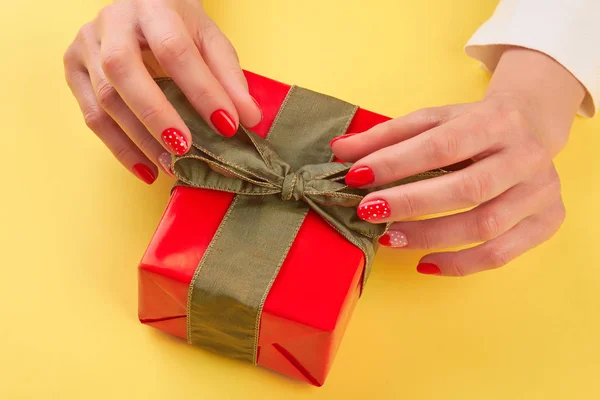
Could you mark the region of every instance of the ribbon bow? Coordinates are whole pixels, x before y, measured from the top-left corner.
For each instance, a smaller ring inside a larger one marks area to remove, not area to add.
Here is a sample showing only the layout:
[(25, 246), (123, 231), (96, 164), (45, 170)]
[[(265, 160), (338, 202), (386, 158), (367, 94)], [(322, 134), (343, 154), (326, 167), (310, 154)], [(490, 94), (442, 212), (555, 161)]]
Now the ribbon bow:
[[(192, 148), (186, 155), (173, 158), (171, 168), (179, 180), (177, 184), (239, 194), (234, 199), (195, 272), (188, 295), (187, 324), (189, 342), (236, 359), (256, 362), (261, 313), (266, 297), (310, 208), (347, 240), (362, 251), (365, 258), (363, 282), (367, 280), (375, 250), (376, 239), (386, 231), (388, 224), (373, 224), (359, 219), (355, 208), (368, 191), (348, 188), (342, 181), (352, 164), (333, 162), (329, 141), (346, 131), (358, 107), (337, 99), (296, 87), (290, 90), (272, 126), (267, 140), (241, 127), (234, 137), (225, 138), (215, 134), (197, 113), (177, 86), (171, 80), (159, 80), (159, 84), (192, 132), (193, 140)], [(395, 184), (400, 184), (431, 177), (436, 172), (414, 176)]]
[(367, 190), (350, 189), (347, 185), (340, 183), (351, 167), (350, 163), (332, 162), (306, 165), (294, 171), (290, 165), (280, 157), (269, 142), (256, 134), (243, 128), (232, 138), (225, 138), (212, 133), (198, 134), (208, 128), (200, 127), (201, 121), (185, 121), (191, 129), (194, 137), (192, 149), (185, 155), (175, 158), (172, 167), (173, 171), (179, 180), (187, 186), (217, 190), (239, 194), (259, 196), (278, 195), (285, 201), (303, 201), (347, 238), (359, 234), (370, 240), (377, 238), (385, 232), (386, 224), (374, 224), (361, 220), (357, 217), (355, 208), (360, 202)]

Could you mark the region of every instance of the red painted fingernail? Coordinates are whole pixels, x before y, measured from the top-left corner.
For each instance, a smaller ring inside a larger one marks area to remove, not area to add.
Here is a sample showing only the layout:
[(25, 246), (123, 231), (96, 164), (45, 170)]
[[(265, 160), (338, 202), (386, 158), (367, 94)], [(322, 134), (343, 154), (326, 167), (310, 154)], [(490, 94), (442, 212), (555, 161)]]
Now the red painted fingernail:
[(143, 181), (148, 184), (152, 184), (156, 179), (156, 177), (151, 169), (147, 166), (141, 163), (140, 163), (133, 165), (133, 171), (137, 177)]
[(230, 137), (234, 135), (237, 131), (237, 125), (231, 117), (226, 111), (222, 110), (218, 110), (213, 112), (210, 118), (211, 122), (220, 134), (226, 137)]
[(172, 158), (171, 154), (167, 152), (163, 152), (159, 157), (158, 160), (161, 165), (165, 171), (165, 172), (171, 176), (175, 176), (171, 168)]
[(368, 167), (358, 167), (358, 168), (350, 170), (347, 174), (345, 178), (345, 182), (348, 186), (355, 187), (359, 187), (373, 183), (374, 179), (375, 179), (373, 171)]
[(163, 141), (171, 151), (177, 155), (183, 155), (188, 151), (189, 147), (187, 140), (183, 134), (178, 130), (174, 128), (168, 128), (163, 132), (161, 136)]
[(404, 247), (408, 245), (408, 242), (405, 234), (399, 231), (395, 230), (390, 230), (379, 238), (379, 243), (384, 246), (398, 248)]
[(390, 215), (390, 208), (388, 204), (385, 200), (371, 200), (373, 201), (368, 201), (360, 205), (357, 210), (357, 213), (360, 218), (367, 221), (374, 221), (389, 217)]
[(336, 142), (341, 139), (347, 138), (354, 135), (359, 134), (357, 133), (351, 133), (336, 137), (330, 141), (330, 147)]
[(417, 266), (417, 271), (422, 274), (433, 275), (439, 275), (441, 274), (441, 270), (435, 264), (427, 263), (422, 263)]

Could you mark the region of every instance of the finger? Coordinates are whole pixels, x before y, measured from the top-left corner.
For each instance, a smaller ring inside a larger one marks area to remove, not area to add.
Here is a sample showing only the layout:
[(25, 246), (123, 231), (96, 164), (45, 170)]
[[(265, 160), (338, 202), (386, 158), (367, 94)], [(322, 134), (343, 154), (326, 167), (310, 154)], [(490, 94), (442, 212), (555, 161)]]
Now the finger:
[(197, 47), (180, 16), (176, 13), (168, 9), (143, 11), (144, 17), (140, 19), (141, 28), (149, 46), (162, 66), (182, 90), (190, 102), (206, 122), (223, 136), (232, 136), (237, 132), (239, 118), (233, 103), (224, 89), (203, 60)]
[(257, 102), (250, 96), (246, 79), (240, 66), (238, 57), (236, 52), (230, 41), (208, 17), (204, 17), (201, 24), (202, 28), (197, 36), (199, 43), (198, 47), (203, 58), (212, 73), (219, 82), (228, 95), (237, 110), (242, 125), (251, 128), (259, 124), (262, 119), (262, 112)]
[(542, 178), (532, 182), (523, 183), (515, 186), (499, 196), (471, 210), (461, 213), (425, 220), (401, 222), (393, 224), (388, 232), (380, 238), (380, 244), (391, 247), (403, 247), (409, 249), (439, 249), (471, 244), (491, 240), (508, 231), (522, 220), (548, 207), (556, 198), (560, 198), (560, 181), (553, 166)]
[(170, 175), (172, 175), (170, 168), (163, 164), (165, 151), (163, 147), (148, 131), (128, 107), (105, 76), (103, 71), (99, 64), (99, 60), (94, 60), (88, 65), (91, 82), (95, 93), (100, 98), (112, 97), (110, 101), (103, 103), (107, 106), (105, 110), (129, 137), (138, 148), (151, 160), (157, 165), (161, 165), (164, 171)]
[(533, 155), (529, 158), (517, 156), (506, 151), (483, 159), (462, 170), (450, 173), (446, 175), (434, 178), (398, 186), (371, 193), (364, 198), (359, 206), (357, 211), (360, 218), (373, 222), (403, 221), (417, 217), (473, 207), (486, 202), (496, 197), (518, 183), (529, 180), (531, 176), (539, 171), (541, 159)]
[(334, 153), (338, 158), (350, 162), (354, 162), (378, 150), (408, 139), (420, 134), (441, 124), (453, 118), (461, 113), (468, 105), (454, 105), (420, 110), (401, 117), (384, 122), (366, 131), (359, 134), (351, 134), (338, 137), (331, 142), (331, 146)]
[(415, 174), (440, 168), (469, 159), (485, 151), (492, 152), (498, 148), (501, 137), (485, 131), (478, 132), (473, 128), (475, 124), (470, 116), (464, 116), (441, 125), (401, 142), (380, 149), (369, 154), (357, 161), (347, 175), (346, 180), (347, 184), (354, 187), (369, 186), (377, 186), (391, 183)]
[(172, 175), (169, 165), (163, 165), (163, 161), (171, 157), (166, 154), (162, 145), (156, 141), (134, 114), (129, 109), (106, 77), (100, 65), (100, 41), (98, 37), (97, 27), (94, 25), (89, 25), (85, 31), (85, 51), (81, 54), (84, 54), (89, 77), (97, 99), (100, 98), (106, 107), (105, 110), (110, 116), (121, 128), (144, 154), (157, 165), (161, 165), (167, 174)]
[(445, 252), (429, 254), (422, 259), (417, 269), (420, 273), (450, 276), (463, 276), (500, 267), (505, 265), (516, 257), (546, 241), (554, 235), (564, 220), (565, 216), (564, 205), (559, 200), (543, 213), (529, 217), (521, 222), (504, 234), (497, 238), (471, 248), (454, 252)]
[(154, 165), (127, 136), (118, 125), (102, 108), (97, 102), (93, 88), (89, 77), (86, 72), (82, 69), (67, 71), (66, 75), (68, 84), (80, 107), (86, 124), (104, 143), (122, 165), (147, 184), (153, 183), (157, 176), (157, 171)]
[(183, 155), (189, 150), (191, 142), (191, 133), (176, 111), (150, 75), (144, 65), (137, 37), (131, 22), (132, 16), (129, 10), (109, 6), (104, 9), (101, 20), (101, 44), (100, 55), (102, 71), (113, 86), (104, 86), (104, 91), (97, 93), (99, 102), (104, 109), (115, 109), (119, 106), (121, 98), (128, 107), (143, 124), (156, 140), (160, 142), (167, 151), (179, 155)]

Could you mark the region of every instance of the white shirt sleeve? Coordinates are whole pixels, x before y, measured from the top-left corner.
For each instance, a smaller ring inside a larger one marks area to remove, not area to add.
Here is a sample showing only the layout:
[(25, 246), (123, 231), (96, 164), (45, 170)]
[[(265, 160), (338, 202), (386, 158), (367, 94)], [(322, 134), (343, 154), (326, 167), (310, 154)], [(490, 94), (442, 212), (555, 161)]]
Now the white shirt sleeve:
[(492, 17), (479, 28), (467, 43), (465, 50), (468, 55), (482, 62), (483, 66), (490, 71), (495, 70), (505, 45), (519, 46), (542, 52), (553, 58), (567, 69), (580, 81), (588, 92), (578, 112), (584, 116), (592, 117), (600, 106), (600, 0), (501, 0)]

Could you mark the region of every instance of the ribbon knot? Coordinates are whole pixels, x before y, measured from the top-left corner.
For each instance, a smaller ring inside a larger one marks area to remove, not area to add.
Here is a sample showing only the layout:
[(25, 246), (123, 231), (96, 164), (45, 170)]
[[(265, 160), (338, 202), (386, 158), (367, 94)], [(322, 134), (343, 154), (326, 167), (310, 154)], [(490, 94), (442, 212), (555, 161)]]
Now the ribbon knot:
[(305, 183), (304, 179), (302, 175), (296, 172), (290, 173), (285, 176), (282, 184), (281, 195), (281, 199), (285, 201), (291, 200), (292, 198), (297, 201), (304, 198), (304, 191)]

